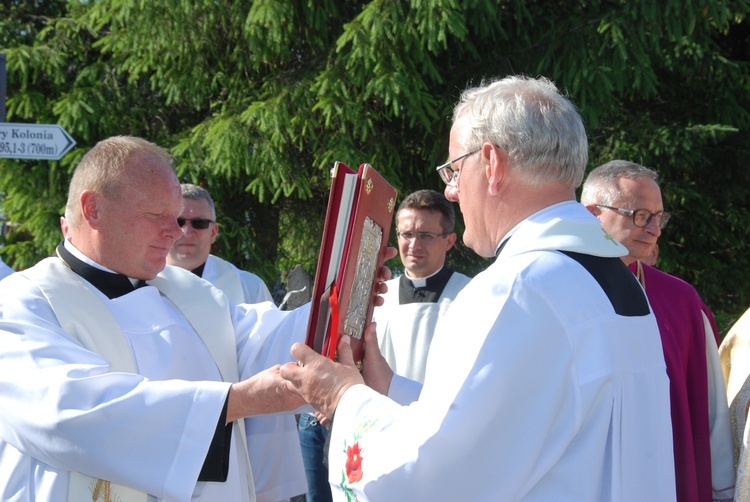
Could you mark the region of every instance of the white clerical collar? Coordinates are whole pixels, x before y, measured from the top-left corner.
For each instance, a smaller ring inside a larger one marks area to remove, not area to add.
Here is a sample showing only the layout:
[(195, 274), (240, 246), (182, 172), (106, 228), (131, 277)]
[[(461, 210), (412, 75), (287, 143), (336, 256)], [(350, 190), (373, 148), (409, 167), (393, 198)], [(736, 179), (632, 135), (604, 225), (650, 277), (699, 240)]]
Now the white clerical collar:
[(442, 266), (437, 270), (428, 276), (421, 278), (414, 278), (410, 277), (408, 271), (405, 270), (405, 276), (411, 281), (415, 288), (421, 288), (426, 287), (427, 281), (429, 278), (434, 276), (442, 270), (443, 266)]
[(537, 221), (541, 218), (544, 219), (544, 215), (549, 212), (553, 212), (562, 206), (573, 205), (577, 204), (576, 201), (569, 200), (567, 201), (563, 201), (544, 208), (530, 215), (515, 226), (508, 232), (503, 237), (496, 247), (494, 256), (498, 256), (500, 250), (511, 236), (518, 230), (518, 228), (528, 221)]
[[(83, 262), (95, 268), (111, 273), (118, 273), (114, 271), (103, 266), (92, 260), (85, 255), (78, 249), (72, 243), (69, 238), (65, 238), (63, 244), (66, 249), (74, 256)], [(135, 286), (140, 280), (128, 277), (131, 283)]]

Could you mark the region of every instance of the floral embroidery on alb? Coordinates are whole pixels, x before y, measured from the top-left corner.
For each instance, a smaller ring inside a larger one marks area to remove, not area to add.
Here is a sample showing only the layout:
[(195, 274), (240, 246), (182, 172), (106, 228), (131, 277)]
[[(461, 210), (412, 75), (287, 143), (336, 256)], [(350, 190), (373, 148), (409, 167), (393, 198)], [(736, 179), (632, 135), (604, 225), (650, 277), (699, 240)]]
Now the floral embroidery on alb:
[(349, 445), (345, 443), (343, 452), (347, 455), (345, 467), (342, 473), (342, 479), (340, 485), (346, 496), (348, 502), (353, 502), (358, 500), (350, 485), (361, 480), (363, 476), (363, 462), (362, 449), (359, 442), (370, 430), (375, 421), (367, 420), (359, 425), (355, 430), (353, 440), (353, 444)]

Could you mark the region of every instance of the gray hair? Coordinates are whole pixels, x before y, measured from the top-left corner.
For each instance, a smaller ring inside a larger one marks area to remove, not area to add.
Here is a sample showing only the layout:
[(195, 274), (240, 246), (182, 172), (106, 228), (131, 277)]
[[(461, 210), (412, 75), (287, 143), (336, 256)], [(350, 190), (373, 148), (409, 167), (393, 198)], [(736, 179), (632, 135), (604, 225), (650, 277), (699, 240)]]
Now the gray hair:
[(569, 184), (576, 188), (581, 184), (588, 159), (588, 143), (582, 119), (573, 104), (559, 92), (554, 83), (543, 77), (535, 79), (522, 76), (510, 76), (505, 78), (465, 90), (454, 108), (453, 121), (466, 117), (467, 121), (459, 142), (468, 149), (473, 149), (488, 141), (507, 151), (511, 167), (517, 170), (527, 182), (537, 186), (551, 182), (560, 182)]
[(216, 220), (215, 204), (209, 192), (201, 186), (187, 183), (183, 183), (181, 186), (182, 194), (183, 198), (194, 200), (204, 200), (208, 203), (211, 214), (211, 219)]
[(656, 171), (632, 162), (621, 160), (613, 160), (597, 167), (591, 171), (584, 182), (581, 197), (581, 203), (585, 205), (596, 204), (612, 205), (620, 194), (619, 180), (623, 178), (630, 179), (635, 179), (643, 177), (648, 178), (659, 184), (659, 176)]
[(173, 168), (174, 164), (174, 159), (166, 150), (144, 139), (131, 136), (115, 136), (100, 141), (85, 154), (75, 169), (69, 185), (65, 216), (70, 226), (75, 228), (80, 222), (81, 214), (78, 202), (82, 193), (87, 190), (99, 192), (105, 197), (112, 200), (118, 200), (122, 191), (123, 177), (125, 170), (129, 168), (128, 160), (134, 156), (140, 155), (157, 158)]

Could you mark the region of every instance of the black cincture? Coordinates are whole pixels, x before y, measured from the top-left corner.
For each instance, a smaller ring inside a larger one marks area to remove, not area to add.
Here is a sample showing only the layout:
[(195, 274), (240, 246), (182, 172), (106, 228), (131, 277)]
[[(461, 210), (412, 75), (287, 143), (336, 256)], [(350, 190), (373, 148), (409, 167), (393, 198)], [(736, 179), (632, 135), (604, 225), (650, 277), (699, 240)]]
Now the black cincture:
[[(128, 277), (122, 274), (113, 273), (102, 270), (92, 266), (80, 260), (67, 250), (62, 243), (57, 248), (57, 254), (70, 268), (74, 272), (90, 283), (110, 299), (114, 299), (131, 292), (136, 289)], [(146, 285), (145, 281), (139, 281), (137, 288)]]
[(420, 303), (436, 303), (439, 299), (446, 285), (454, 271), (444, 266), (437, 274), (428, 278), (425, 287), (415, 288), (411, 280), (405, 274), (400, 277), (399, 284), (399, 304)]

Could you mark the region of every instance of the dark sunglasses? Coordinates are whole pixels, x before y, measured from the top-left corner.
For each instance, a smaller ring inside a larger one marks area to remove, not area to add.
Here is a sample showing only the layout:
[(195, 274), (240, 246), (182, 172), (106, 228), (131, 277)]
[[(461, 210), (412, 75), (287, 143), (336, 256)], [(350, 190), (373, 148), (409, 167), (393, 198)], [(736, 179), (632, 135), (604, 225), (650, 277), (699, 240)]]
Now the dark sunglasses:
[(201, 230), (209, 228), (210, 224), (216, 222), (213, 220), (202, 218), (195, 218), (191, 219), (181, 218), (177, 218), (178, 225), (182, 228), (189, 222), (193, 229), (197, 230)]

